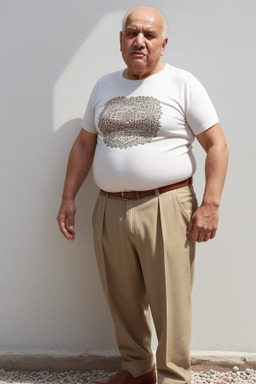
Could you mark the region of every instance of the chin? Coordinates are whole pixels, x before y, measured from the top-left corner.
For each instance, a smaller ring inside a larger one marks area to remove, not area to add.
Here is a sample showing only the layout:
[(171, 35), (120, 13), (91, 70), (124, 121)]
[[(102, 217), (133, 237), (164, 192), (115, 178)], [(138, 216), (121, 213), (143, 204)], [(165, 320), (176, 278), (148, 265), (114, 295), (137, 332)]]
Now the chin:
[(142, 60), (136, 60), (132, 62), (130, 66), (132, 68), (139, 68), (143, 69), (144, 67), (146, 70), (147, 66)]

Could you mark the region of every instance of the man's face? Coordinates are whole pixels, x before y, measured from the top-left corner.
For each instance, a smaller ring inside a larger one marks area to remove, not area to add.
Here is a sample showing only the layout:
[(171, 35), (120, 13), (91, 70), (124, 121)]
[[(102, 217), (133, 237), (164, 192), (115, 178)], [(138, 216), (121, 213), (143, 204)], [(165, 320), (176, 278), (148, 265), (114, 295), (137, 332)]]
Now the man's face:
[(160, 62), (160, 58), (164, 53), (167, 42), (167, 38), (163, 40), (162, 31), (163, 26), (161, 17), (151, 10), (144, 9), (140, 9), (131, 13), (128, 17), (126, 23), (125, 30), (120, 33), (120, 45), (123, 58), (127, 66), (128, 75), (147, 77), (156, 72)]

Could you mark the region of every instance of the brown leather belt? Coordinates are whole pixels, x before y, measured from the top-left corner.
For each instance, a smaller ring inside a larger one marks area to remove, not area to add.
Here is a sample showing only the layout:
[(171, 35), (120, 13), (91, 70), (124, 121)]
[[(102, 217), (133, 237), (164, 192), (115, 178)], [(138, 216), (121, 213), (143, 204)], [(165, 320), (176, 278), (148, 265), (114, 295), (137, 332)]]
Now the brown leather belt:
[(173, 184), (161, 187), (156, 189), (141, 191), (134, 191), (114, 192), (107, 192), (103, 190), (100, 190), (109, 197), (113, 197), (123, 199), (123, 200), (136, 199), (153, 195), (158, 195), (172, 190), (186, 186), (192, 183), (192, 178), (190, 178), (183, 181)]

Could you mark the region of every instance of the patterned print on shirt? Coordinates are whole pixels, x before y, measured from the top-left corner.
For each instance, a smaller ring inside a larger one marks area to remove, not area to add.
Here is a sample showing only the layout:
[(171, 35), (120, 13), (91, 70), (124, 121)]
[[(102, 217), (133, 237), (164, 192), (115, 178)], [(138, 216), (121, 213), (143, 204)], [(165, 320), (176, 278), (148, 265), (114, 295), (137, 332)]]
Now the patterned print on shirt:
[(98, 123), (98, 127), (102, 133), (104, 143), (109, 147), (122, 149), (151, 142), (154, 137), (156, 137), (161, 125), (160, 122), (160, 118), (162, 114), (162, 108), (159, 101), (155, 98), (142, 96), (138, 97), (130, 97), (128, 98), (123, 96), (110, 99), (105, 105), (99, 116)]

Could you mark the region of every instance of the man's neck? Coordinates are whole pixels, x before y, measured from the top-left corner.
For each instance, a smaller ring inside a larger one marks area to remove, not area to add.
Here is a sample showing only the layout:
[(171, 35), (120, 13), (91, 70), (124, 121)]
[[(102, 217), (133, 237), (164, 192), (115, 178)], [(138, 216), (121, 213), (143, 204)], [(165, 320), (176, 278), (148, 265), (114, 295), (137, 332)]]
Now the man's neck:
[(165, 64), (161, 62), (159, 62), (159, 63), (155, 68), (154, 70), (147, 72), (149, 71), (141, 70), (137, 69), (135, 70), (128, 68), (125, 69), (123, 73), (123, 77), (126, 79), (131, 80), (142, 80), (155, 74), (161, 71), (165, 66)]

